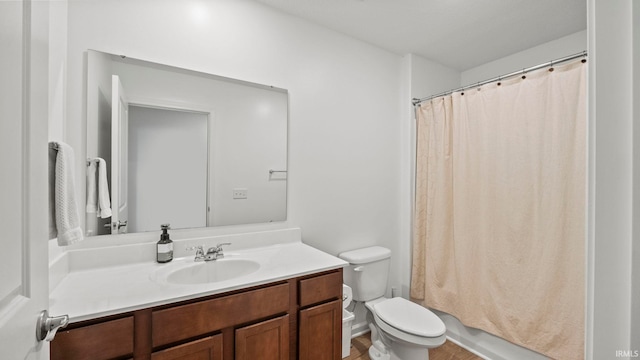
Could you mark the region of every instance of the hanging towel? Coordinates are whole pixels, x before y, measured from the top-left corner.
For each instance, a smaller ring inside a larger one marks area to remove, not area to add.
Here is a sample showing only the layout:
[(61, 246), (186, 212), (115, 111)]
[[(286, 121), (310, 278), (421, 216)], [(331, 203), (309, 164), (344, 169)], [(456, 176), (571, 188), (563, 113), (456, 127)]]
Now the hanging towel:
[(97, 182), (96, 172), (98, 163), (94, 160), (90, 160), (92, 161), (88, 161), (87, 174), (87, 196), (86, 213), (98, 213)]
[(112, 216), (112, 211), (110, 201), (110, 197), (107, 178), (107, 166), (105, 160), (101, 158), (97, 158), (98, 162), (98, 187), (97, 191), (98, 193), (98, 208), (99, 206), (98, 216), (102, 218), (107, 218)]
[(83, 235), (79, 220), (78, 209), (75, 196), (74, 165), (74, 156), (73, 149), (68, 145), (62, 142), (49, 142), (49, 180), (50, 204), (49, 208), (50, 218), (49, 235), (50, 239), (57, 237), (58, 245), (63, 246), (70, 245), (83, 240)]
[(87, 171), (87, 198), (86, 213), (96, 213), (96, 217), (106, 218), (110, 217), (112, 214), (109, 196), (106, 163), (102, 158), (96, 158), (89, 161)]

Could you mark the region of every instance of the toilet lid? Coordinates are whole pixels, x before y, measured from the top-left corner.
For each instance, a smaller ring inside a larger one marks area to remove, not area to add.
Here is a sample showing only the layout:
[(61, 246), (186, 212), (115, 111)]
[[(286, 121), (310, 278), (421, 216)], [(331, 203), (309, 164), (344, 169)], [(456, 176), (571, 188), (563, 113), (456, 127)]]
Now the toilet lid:
[(446, 330), (444, 323), (434, 313), (419, 305), (400, 297), (395, 297), (374, 305), (376, 315), (386, 323), (395, 328), (414, 335), (426, 337), (437, 337), (443, 335)]

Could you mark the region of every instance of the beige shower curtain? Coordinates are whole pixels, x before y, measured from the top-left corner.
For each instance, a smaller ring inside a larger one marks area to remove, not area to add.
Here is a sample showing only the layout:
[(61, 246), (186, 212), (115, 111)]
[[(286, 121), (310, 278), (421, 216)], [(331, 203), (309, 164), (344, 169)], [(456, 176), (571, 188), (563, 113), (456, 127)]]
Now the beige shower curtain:
[(411, 290), (413, 300), (425, 306), (451, 314), (468, 326), (481, 329), (555, 359), (583, 359), (585, 286), (586, 168), (586, 65), (578, 61), (549, 70), (545, 69), (526, 75), (526, 79), (517, 78), (487, 85), (423, 103), (417, 109), (417, 144), (416, 189)]

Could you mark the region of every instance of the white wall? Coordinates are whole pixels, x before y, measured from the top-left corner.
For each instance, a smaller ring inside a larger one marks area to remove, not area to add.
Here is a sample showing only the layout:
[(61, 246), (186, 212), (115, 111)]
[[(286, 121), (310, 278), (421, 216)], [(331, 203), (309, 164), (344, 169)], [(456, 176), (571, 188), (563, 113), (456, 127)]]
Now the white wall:
[(66, 63), (67, 37), (67, 1), (56, 1), (50, 3), (49, 24), (50, 47), (49, 54), (49, 139), (63, 141), (64, 139), (64, 125), (66, 113), (66, 105), (65, 101), (66, 89), (66, 78), (67, 74)]
[(640, 350), (631, 348), (631, 325), (639, 322), (637, 313), (633, 314), (631, 307), (632, 236), (634, 228), (640, 224), (632, 220), (633, 200), (633, 82), (633, 67), (634, 55), (632, 32), (634, 28), (632, 20), (637, 18), (638, 7), (629, 1), (588, 0), (589, 24), (589, 124), (590, 128), (589, 179), (589, 246), (587, 300), (587, 359), (603, 359), (616, 358), (616, 351)]
[(411, 66), (411, 81), (410, 85), (412, 98), (423, 98), (457, 88), (460, 86), (462, 73), (446, 66), (421, 57), (417, 55), (410, 54)]
[[(640, 178), (640, 148), (634, 144), (633, 155), (633, 194), (633, 216), (632, 263), (631, 326), (631, 340), (630, 349), (636, 349), (640, 351), (640, 225), (640, 181), (636, 180)], [(640, 2), (633, 2), (633, 16), (632, 20), (633, 32), (633, 69), (640, 69), (640, 56), (634, 55), (640, 53)], [(636, 124), (640, 123), (640, 71), (633, 71), (633, 122)], [(640, 143), (640, 126), (633, 126), (633, 139), (634, 143)]]
[[(252, 1), (222, 0), (205, 2), (189, 1), (156, 1), (151, 7), (147, 1), (104, 1), (75, 1), (69, 3), (67, 125), (65, 134), (83, 160), (85, 141), (83, 94), (84, 51), (92, 49), (143, 59), (287, 89), (290, 95), (288, 199), (288, 221), (284, 225), (302, 227), (304, 242), (334, 254), (366, 245), (395, 244), (400, 241), (399, 196), (402, 187), (399, 161), (402, 142), (399, 124), (407, 121), (399, 117), (400, 57), (375, 47), (276, 11)], [(79, 177), (85, 170), (78, 168)], [(115, 27), (112, 19), (118, 19)]]
[(524, 69), (587, 50), (587, 29), (543, 44), (479, 66), (462, 72), (460, 86), (465, 86), (502, 75), (508, 73)]

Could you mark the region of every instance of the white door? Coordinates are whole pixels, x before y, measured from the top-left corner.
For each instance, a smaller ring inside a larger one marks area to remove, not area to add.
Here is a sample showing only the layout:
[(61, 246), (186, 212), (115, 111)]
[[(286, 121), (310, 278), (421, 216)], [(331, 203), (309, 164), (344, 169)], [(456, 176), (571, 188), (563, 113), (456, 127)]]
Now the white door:
[(123, 233), (127, 233), (128, 213), (128, 121), (128, 102), (121, 81), (117, 75), (112, 75), (112, 124), (111, 157), (112, 161), (111, 168), (112, 172), (111, 177), (111, 187), (112, 221), (111, 226), (112, 234)]
[(48, 309), (48, 192), (47, 188), (48, 86), (48, 2), (26, 1), (0, 1), (0, 32), (3, 47), (0, 51), (0, 137), (0, 230), (1, 259), (0, 264), (0, 359), (49, 359), (49, 343), (36, 340), (35, 332), (37, 319), (40, 311)]

